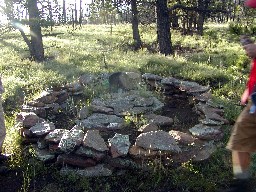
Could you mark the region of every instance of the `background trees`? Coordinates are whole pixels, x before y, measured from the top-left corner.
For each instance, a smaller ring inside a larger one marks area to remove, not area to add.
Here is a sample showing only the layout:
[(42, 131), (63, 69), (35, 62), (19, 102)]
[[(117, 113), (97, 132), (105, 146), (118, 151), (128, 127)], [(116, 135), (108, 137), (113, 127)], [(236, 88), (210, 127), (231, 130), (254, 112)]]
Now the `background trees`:
[[(25, 25), (29, 25), (30, 29), (30, 40), (26, 39), (24, 31), (19, 28), (24, 39), (28, 45), (32, 58), (40, 61), (44, 57), (42, 40), (41, 27), (51, 27), (52, 32), (54, 25), (67, 24), (72, 24), (74, 30), (76, 26), (88, 23), (93, 24), (105, 24), (132, 23), (134, 46), (135, 51), (143, 46), (143, 39), (141, 39), (139, 31), (140, 25), (150, 25), (155, 24), (156, 28), (158, 51), (163, 54), (167, 55), (173, 53), (171, 38), (171, 29), (180, 30), (184, 34), (195, 34), (204, 35), (204, 22), (209, 21), (223, 23), (223, 22), (234, 21), (231, 25), (235, 31), (254, 33), (255, 29), (250, 25), (254, 22), (253, 11), (248, 9), (243, 6), (243, 2), (239, 0), (218, 0), (216, 1), (210, 0), (123, 0), (33, 0), (4, 0), (3, 10), (8, 20)], [(36, 38), (32, 35), (32, 31), (38, 37)]]

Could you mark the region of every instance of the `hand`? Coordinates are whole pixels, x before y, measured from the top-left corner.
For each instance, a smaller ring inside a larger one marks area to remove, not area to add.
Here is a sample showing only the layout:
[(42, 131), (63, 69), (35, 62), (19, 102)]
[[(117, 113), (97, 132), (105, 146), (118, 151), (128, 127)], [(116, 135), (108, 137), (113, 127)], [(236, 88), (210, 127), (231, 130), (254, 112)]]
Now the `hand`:
[(244, 48), (245, 50), (247, 55), (252, 58), (256, 58), (256, 44), (247, 44), (249, 45), (245, 45)]

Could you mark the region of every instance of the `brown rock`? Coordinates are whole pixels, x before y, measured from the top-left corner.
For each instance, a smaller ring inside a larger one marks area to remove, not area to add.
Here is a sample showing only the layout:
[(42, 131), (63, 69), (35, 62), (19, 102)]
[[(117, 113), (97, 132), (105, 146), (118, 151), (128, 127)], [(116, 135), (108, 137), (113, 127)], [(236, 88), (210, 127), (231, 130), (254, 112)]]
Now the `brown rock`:
[(96, 165), (96, 163), (93, 159), (89, 158), (86, 158), (78, 156), (71, 154), (63, 154), (59, 155), (57, 159), (57, 163), (62, 164), (66, 164), (78, 167), (83, 168), (94, 166)]

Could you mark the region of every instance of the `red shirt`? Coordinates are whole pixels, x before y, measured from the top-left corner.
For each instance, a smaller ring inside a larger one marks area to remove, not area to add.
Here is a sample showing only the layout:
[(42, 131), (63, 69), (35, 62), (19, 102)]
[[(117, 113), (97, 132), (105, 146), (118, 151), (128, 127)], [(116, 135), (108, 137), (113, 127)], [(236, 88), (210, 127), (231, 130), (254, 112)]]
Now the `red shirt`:
[(254, 92), (256, 91), (255, 87), (256, 85), (256, 59), (255, 57), (252, 61), (251, 68), (249, 76), (249, 79), (247, 83), (247, 87), (249, 90), (249, 95), (250, 95)]

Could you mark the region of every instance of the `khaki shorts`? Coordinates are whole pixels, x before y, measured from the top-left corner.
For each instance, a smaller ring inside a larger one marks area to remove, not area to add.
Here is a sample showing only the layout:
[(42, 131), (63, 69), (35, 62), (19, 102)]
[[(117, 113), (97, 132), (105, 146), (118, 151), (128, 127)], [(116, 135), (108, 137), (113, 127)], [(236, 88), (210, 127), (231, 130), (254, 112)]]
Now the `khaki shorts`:
[(232, 130), (230, 138), (226, 148), (232, 150), (243, 152), (256, 152), (256, 113), (254, 114), (250, 114), (249, 111), (251, 106), (251, 102), (248, 102), (250, 103), (246, 106), (238, 117), (234, 126)]

